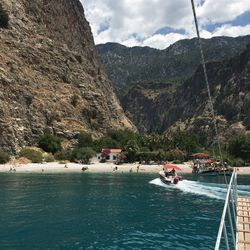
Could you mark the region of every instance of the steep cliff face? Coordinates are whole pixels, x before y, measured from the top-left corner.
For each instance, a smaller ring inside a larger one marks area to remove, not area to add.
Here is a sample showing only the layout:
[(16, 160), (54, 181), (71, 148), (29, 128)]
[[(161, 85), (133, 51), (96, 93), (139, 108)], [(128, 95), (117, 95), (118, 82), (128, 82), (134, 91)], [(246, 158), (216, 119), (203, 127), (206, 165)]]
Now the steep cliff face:
[[(135, 123), (140, 131), (153, 131), (157, 130), (162, 132), (172, 130), (179, 128), (196, 133), (206, 143), (211, 143), (214, 137), (214, 131), (212, 121), (211, 114), (208, 108), (208, 97), (202, 67), (200, 66), (192, 77), (179, 86), (175, 86), (172, 91), (162, 91), (158, 89), (153, 90), (158, 95), (154, 100), (150, 99), (151, 92), (147, 87), (142, 84), (132, 89), (124, 99), (124, 106), (128, 115)], [(250, 132), (250, 123), (249, 119), (250, 115), (250, 46), (241, 54), (241, 55), (229, 60), (221, 62), (212, 62), (207, 64), (208, 76), (217, 120), (220, 134), (223, 139), (228, 138), (237, 132)], [(144, 99), (150, 100), (149, 108), (144, 109)], [(156, 127), (154, 125), (156, 120), (160, 121)]]
[(51, 37), (58, 41), (62, 41), (63, 43), (67, 45), (70, 50), (77, 51), (83, 55), (87, 63), (93, 63), (95, 69), (99, 69), (99, 62), (97, 62), (96, 51), (94, 43), (89, 24), (85, 19), (83, 7), (79, 1), (75, 0), (67, 1), (69, 0), (58, 0), (54, 1), (46, 0), (38, 0), (34, 1), (25, 1), (26, 12), (31, 16), (36, 23), (39, 23), (45, 26), (47, 36)]
[(138, 128), (140, 132), (146, 133), (149, 132), (163, 132), (165, 127), (166, 119), (168, 119), (166, 116), (166, 111), (172, 104), (174, 100), (173, 98), (176, 91), (176, 85), (173, 84), (157, 83), (140, 82), (133, 88), (129, 92), (122, 100), (122, 104), (127, 114)]
[(91, 132), (96, 136), (100, 136), (109, 128), (135, 128), (124, 114), (115, 95), (111, 84), (104, 73), (100, 68), (97, 58), (92, 36), (89, 26), (84, 16), (83, 8), (78, 0), (58, 0), (54, 1), (40, 0), (29, 1), (25, 0), (3, 0), (2, 6), (8, 11), (10, 19), (9, 29), (0, 29), (0, 147), (13, 152), (18, 151), (23, 145), (30, 145), (34, 143), (45, 127), (50, 127), (58, 134), (68, 140), (73, 139), (79, 130)]

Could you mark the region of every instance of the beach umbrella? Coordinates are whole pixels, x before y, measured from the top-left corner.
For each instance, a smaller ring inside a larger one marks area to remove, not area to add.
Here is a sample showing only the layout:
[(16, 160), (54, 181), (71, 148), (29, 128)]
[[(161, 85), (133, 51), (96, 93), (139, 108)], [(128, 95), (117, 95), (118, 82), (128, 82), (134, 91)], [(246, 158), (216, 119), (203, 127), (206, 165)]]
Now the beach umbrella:
[(170, 164), (166, 164), (162, 167), (165, 169), (174, 169), (180, 171), (181, 171), (181, 168), (175, 165)]

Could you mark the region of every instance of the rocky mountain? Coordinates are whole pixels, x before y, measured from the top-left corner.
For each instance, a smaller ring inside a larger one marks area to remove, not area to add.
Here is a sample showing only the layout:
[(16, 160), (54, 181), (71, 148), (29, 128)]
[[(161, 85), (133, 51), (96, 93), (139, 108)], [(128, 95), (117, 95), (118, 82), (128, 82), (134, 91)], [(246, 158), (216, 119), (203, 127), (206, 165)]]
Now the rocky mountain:
[[(198, 134), (203, 142), (208, 144), (213, 142), (214, 136), (211, 113), (208, 107), (208, 96), (201, 64), (194, 74), (181, 85), (167, 84), (158, 84), (158, 87), (153, 83), (140, 83), (130, 90), (123, 100), (124, 107), (128, 115), (138, 128), (142, 132), (154, 131), (167, 132), (178, 128)], [(223, 139), (229, 138), (235, 133), (241, 132), (250, 133), (250, 45), (248, 45), (245, 51), (240, 55), (230, 59), (218, 62), (211, 62), (207, 63), (207, 68), (213, 102), (220, 135)]]
[[(197, 39), (193, 39), (189, 40), (180, 40), (164, 50), (159, 50), (147, 47), (135, 47), (129, 48), (116, 43), (110, 43), (99, 45), (97, 45), (97, 51), (100, 56), (105, 69), (119, 97), (122, 98), (135, 83), (143, 81), (160, 83), (170, 83), (181, 84), (194, 73), (200, 62), (200, 55), (197, 49)], [(245, 36), (236, 38), (228, 37), (217, 37), (210, 39), (203, 39), (204, 54), (207, 61), (215, 61), (228, 59), (241, 53), (250, 41), (250, 36)]]
[(96, 136), (103, 134), (109, 128), (135, 128), (125, 115), (114, 92), (111, 84), (106, 75), (100, 67), (89, 25), (85, 18), (83, 8), (79, 0), (56, 0), (52, 1), (46, 0), (1, 0), (2, 7), (7, 11), (9, 18), (8, 28), (4, 27), (0, 28), (0, 148), (14, 152), (26, 145), (32, 145), (43, 131), (45, 127), (50, 127), (57, 134), (64, 138), (66, 143), (75, 137), (79, 130), (91, 132)]

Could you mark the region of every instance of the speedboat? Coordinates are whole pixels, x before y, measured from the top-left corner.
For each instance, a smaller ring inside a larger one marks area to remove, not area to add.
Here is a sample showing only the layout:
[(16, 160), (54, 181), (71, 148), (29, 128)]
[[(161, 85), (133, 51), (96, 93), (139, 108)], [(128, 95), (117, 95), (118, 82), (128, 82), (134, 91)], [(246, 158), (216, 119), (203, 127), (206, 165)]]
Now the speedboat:
[(178, 174), (162, 171), (159, 172), (160, 178), (160, 180), (165, 184), (178, 184), (178, 182), (182, 180), (182, 177), (177, 175)]

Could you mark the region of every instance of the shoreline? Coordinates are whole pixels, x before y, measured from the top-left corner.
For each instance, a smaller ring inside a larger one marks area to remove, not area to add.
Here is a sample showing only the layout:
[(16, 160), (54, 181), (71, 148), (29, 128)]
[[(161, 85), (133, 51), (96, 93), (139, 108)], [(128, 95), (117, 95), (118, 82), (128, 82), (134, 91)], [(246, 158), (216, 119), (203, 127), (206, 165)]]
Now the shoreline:
[[(132, 164), (127, 163), (119, 165), (115, 165), (114, 163), (101, 163), (97, 162), (89, 164), (83, 164), (73, 163), (61, 164), (57, 162), (53, 162), (49, 163), (38, 163), (18, 164), (14, 165), (12, 164), (8, 164), (0, 165), (0, 173), (14, 172), (19, 173), (85, 173), (143, 173), (157, 173), (162, 169), (162, 165), (147, 165), (136, 163), (130, 163)], [(191, 173), (192, 171), (191, 167), (186, 164), (174, 164), (180, 167), (183, 170), (178, 172), (182, 173)], [(88, 169), (84, 171), (81, 169), (86, 166)]]
[[(0, 173), (14, 173), (12, 172), (19, 173), (157, 173), (162, 169), (162, 165), (150, 165), (135, 163), (130, 163), (132, 164), (127, 163), (119, 165), (115, 165), (114, 163), (101, 163), (97, 162), (89, 164), (83, 164), (73, 163), (61, 164), (57, 162), (53, 162), (49, 163), (39, 163), (17, 164), (16, 165), (10, 164), (0, 164)], [(172, 164), (181, 168), (181, 171), (177, 171), (178, 174), (187, 174), (192, 173), (192, 169), (190, 164), (191, 163), (187, 162), (182, 164)], [(250, 175), (250, 167), (241, 167), (237, 169), (237, 174), (242, 175)], [(86, 166), (88, 169), (84, 171), (81, 169)], [(9, 170), (12, 169), (12, 171)]]

